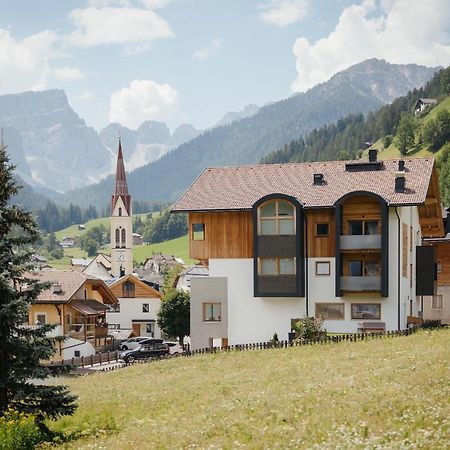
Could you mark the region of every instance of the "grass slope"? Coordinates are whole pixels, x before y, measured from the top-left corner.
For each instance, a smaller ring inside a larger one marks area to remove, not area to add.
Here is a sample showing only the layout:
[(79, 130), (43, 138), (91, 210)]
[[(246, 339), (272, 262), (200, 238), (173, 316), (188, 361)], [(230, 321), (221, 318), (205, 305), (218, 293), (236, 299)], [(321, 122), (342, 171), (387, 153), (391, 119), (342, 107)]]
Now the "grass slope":
[[(183, 259), (186, 264), (190, 264), (194, 262), (189, 256), (189, 249), (188, 236), (186, 235), (179, 238), (155, 244), (146, 244), (137, 246), (133, 246), (133, 258), (137, 263), (141, 263), (154, 253), (159, 253), (176, 256)], [(79, 247), (64, 249), (64, 257), (61, 259), (49, 259), (49, 264), (58, 269), (68, 269), (70, 266), (70, 258), (88, 258), (87, 253)], [(100, 252), (110, 254), (110, 249), (108, 245), (107, 247), (99, 249)]]
[(446, 448), (450, 431), (450, 383), (448, 373), (450, 329), (430, 332), (423, 331), (409, 337), (389, 338), (359, 342), (261, 351), (234, 352), (169, 360), (134, 366), (114, 372), (107, 372), (67, 381), (70, 387), (79, 397), (79, 408), (73, 417), (65, 417), (50, 425), (52, 429), (80, 438), (64, 447), (82, 449), (92, 448), (125, 449), (203, 448), (299, 449)]

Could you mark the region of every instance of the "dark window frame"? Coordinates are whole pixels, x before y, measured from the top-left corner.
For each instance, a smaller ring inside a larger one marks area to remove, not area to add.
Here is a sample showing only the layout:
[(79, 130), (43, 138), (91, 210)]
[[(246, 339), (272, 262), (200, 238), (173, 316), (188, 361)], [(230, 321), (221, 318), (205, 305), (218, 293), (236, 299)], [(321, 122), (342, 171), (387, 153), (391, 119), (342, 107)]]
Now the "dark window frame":
[(122, 298), (135, 298), (135, 284), (133, 283), (129, 280), (128, 280), (122, 284)]
[[(381, 320), (381, 303), (351, 303), (351, 319), (354, 320)], [(361, 317), (355, 317), (355, 313), (354, 308), (356, 307), (360, 307), (363, 306), (369, 306), (373, 307), (376, 306), (378, 310), (378, 313), (376, 317), (365, 317), (363, 316), (363, 312), (360, 313)]]
[[(330, 230), (329, 223), (327, 222), (319, 222), (314, 225), (316, 225), (315, 230), (315, 236), (318, 237), (328, 237), (330, 234)], [(326, 233), (319, 232), (319, 227), (322, 226), (326, 226)]]
[[(205, 223), (196, 222), (191, 224), (191, 240), (196, 241), (204, 241), (206, 236), (206, 230)], [(201, 230), (196, 230), (196, 226), (197, 227), (201, 225)], [(197, 234), (197, 233), (201, 233), (201, 237)]]
[[(341, 302), (340, 303), (326, 302), (319, 302), (315, 303), (315, 317), (321, 317), (325, 320), (345, 320), (345, 303)], [(332, 306), (334, 307), (339, 306), (342, 310), (339, 318), (333, 317), (334, 318), (322, 317), (318, 312), (318, 306)]]

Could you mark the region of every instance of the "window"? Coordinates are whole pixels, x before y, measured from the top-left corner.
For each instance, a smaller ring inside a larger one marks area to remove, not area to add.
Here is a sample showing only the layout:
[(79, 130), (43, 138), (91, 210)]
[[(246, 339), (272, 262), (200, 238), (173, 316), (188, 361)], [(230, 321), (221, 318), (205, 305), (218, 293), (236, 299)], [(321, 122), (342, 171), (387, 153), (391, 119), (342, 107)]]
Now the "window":
[(258, 235), (295, 235), (295, 207), (290, 202), (283, 200), (271, 200), (260, 206), (258, 210)]
[(120, 247), (120, 232), (119, 228), (116, 228), (115, 233), (115, 246), (116, 248)]
[(329, 224), (327, 223), (317, 223), (316, 226), (316, 236), (328, 236), (329, 234)]
[(203, 303), (203, 319), (204, 321), (213, 322), (220, 322), (221, 320), (221, 303)]
[(135, 296), (135, 286), (133, 282), (132, 284), (129, 280), (122, 284), (122, 297), (125, 298), (134, 298)]
[(351, 319), (368, 319), (377, 320), (381, 319), (381, 304), (359, 304), (351, 303)]
[(192, 240), (198, 241), (200, 240), (204, 240), (205, 238), (205, 224), (203, 223), (193, 223), (192, 226)]
[(443, 295), (436, 295), (432, 297), (432, 308), (435, 309), (443, 309)]
[(147, 323), (146, 326), (146, 333), (152, 334), (153, 336), (153, 328), (152, 323)]
[(344, 303), (316, 303), (315, 308), (315, 317), (319, 317), (328, 320), (345, 320), (345, 307)]
[(296, 258), (259, 258), (259, 275), (296, 275)]
[(443, 263), (439, 262), (437, 264), (437, 271), (438, 275), (440, 273), (442, 273), (442, 264)]
[(143, 305), (142, 303), (142, 312), (144, 313), (148, 313), (150, 312), (150, 308), (148, 303), (144, 303)]
[(349, 221), (349, 235), (379, 235), (378, 226), (378, 221), (370, 221), (359, 220), (355, 221)]
[(328, 261), (325, 261), (321, 262), (316, 262), (316, 275), (330, 275), (330, 262)]
[(81, 354), (80, 350), (74, 350), (74, 357), (80, 357), (81, 355)]
[(348, 262), (349, 272), (349, 276), (380, 276), (380, 266), (378, 261), (370, 261), (352, 260)]
[(44, 313), (37, 313), (35, 317), (36, 317), (36, 324), (38, 325), (42, 325), (46, 324), (46, 314)]
[(126, 247), (126, 230), (124, 229), (121, 230), (122, 240), (121, 245), (123, 248)]
[(122, 216), (122, 209), (120, 206), (118, 210), (118, 215), (121, 216)]

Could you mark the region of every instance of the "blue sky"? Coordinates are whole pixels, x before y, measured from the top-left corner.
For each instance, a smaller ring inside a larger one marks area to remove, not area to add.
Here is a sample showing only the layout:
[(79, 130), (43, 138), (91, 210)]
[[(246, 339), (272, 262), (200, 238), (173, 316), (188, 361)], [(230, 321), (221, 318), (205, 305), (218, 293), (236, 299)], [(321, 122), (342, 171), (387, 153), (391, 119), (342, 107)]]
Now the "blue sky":
[(365, 0), (356, 2), (348, 0), (66, 0), (0, 0), (0, 94), (55, 88), (64, 89), (73, 108), (88, 124), (99, 130), (113, 120), (135, 129), (145, 119), (164, 121), (172, 128), (186, 121), (201, 129), (214, 125), (226, 112), (239, 110), (252, 102), (260, 105), (286, 97), (325, 81), (336, 72), (370, 57), (382, 58), (394, 63), (413, 63), (448, 66), (450, 59), (450, 8), (447, 0)]

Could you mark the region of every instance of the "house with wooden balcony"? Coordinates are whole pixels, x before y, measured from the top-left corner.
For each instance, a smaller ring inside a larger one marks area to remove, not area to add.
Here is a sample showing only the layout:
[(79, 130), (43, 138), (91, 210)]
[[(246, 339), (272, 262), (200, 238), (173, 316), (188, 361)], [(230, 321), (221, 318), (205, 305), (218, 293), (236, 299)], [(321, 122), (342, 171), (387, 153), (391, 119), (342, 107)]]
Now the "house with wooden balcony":
[(29, 276), (42, 282), (50, 282), (52, 287), (40, 293), (36, 302), (30, 306), (27, 326), (39, 326), (43, 324), (53, 324), (57, 327), (51, 332), (52, 336), (64, 336), (66, 340), (56, 343), (57, 347), (54, 360), (68, 359), (80, 356), (88, 356), (112, 345), (112, 339), (108, 334), (108, 325), (106, 321), (106, 311), (118, 304), (118, 300), (102, 280), (90, 277), (76, 271), (49, 270), (32, 273)]
[[(376, 151), (369, 150), (369, 160), (282, 164), (212, 168), (206, 169), (172, 208), (172, 212), (188, 213), (190, 257), (199, 260), (209, 268), (209, 276), (191, 280), (191, 342), (193, 348), (224, 344), (237, 344), (266, 341), (276, 333), (280, 339), (287, 339), (293, 319), (308, 316), (323, 317), (325, 329), (331, 332), (355, 332), (371, 323), (374, 328), (388, 331), (406, 328), (408, 316), (419, 317), (423, 310), (417, 292), (430, 292), (433, 288), (433, 253), (422, 250), (422, 237), (436, 238), (444, 236), (438, 181), (434, 158), (422, 158), (378, 161)], [(416, 258), (422, 263), (418, 274)]]

